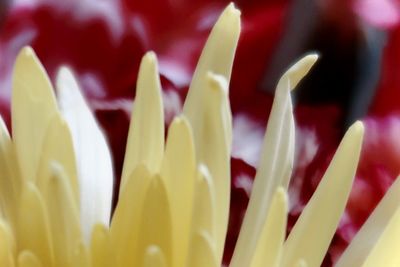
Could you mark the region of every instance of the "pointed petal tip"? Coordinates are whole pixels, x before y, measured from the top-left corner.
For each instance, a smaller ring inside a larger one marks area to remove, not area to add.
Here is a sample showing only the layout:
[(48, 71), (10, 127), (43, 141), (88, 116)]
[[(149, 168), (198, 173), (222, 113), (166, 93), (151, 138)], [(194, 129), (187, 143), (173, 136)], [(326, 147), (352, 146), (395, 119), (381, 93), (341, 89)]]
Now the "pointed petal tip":
[(278, 201), (280, 202), (284, 202), (286, 203), (288, 201), (288, 197), (286, 191), (283, 187), (279, 187), (276, 191), (276, 196)]
[(234, 3), (235, 2), (230, 2), (226, 8), (225, 10), (230, 14), (237, 16), (240, 16), (241, 15), (241, 11), (238, 9), (236, 7)]
[(365, 127), (362, 121), (358, 120), (349, 128), (353, 129), (358, 132), (363, 133), (364, 133), (365, 129)]
[(319, 58), (318, 54), (314, 53), (313, 53), (303, 57), (292, 66), (289, 69), (283, 76), (289, 78), (290, 82), (290, 87), (292, 91), (305, 75), (309, 74), (308, 73)]
[(156, 53), (153, 51), (150, 51), (146, 52), (146, 53), (143, 58), (145, 60), (149, 63), (153, 63), (152, 64), (156, 63), (157, 59)]
[(224, 76), (222, 75), (216, 74), (212, 72), (207, 72), (207, 80), (210, 86), (210, 88), (216, 91), (220, 91), (227, 92), (228, 90), (228, 82)]
[(28, 46), (24, 46), (20, 51), (19, 55), (18, 53), (18, 58), (23, 57), (36, 57), (36, 55), (33, 49), (31, 48), (33, 47)]

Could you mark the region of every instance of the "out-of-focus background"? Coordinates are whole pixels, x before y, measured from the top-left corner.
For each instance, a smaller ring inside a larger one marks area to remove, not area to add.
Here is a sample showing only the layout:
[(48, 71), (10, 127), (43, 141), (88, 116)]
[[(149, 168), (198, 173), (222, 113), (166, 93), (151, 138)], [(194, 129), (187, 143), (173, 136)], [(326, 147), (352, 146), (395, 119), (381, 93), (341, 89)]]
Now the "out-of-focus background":
[[(232, 209), (225, 258), (228, 263), (247, 203), (276, 83), (286, 68), (302, 55), (311, 52), (319, 52), (320, 60), (294, 93), (296, 122), (296, 161), (290, 191), (290, 215), (289, 230), (317, 185), (347, 127), (357, 119), (364, 120), (367, 129), (361, 160), (354, 187), (344, 216), (323, 266), (331, 266), (368, 216), (370, 212), (399, 173), (400, 165), (400, 94), (400, 0), (239, 0), (233, 2), (242, 10), (242, 32), (234, 65), (230, 89), (230, 96), (234, 121), (234, 136), (232, 162)], [(141, 57), (148, 49), (157, 52), (162, 83), (167, 126), (175, 114), (179, 113), (196, 63), (209, 32), (221, 11), (230, 2), (223, 0), (197, 0), (191, 1), (173, 0), (136, 1), (130, 0), (0, 0), (0, 113), (10, 127), (10, 114), (9, 109), (13, 63), (18, 52), (25, 45), (32, 46), (53, 81), (60, 66), (67, 65), (72, 68), (88, 101), (105, 132), (113, 152), (117, 186), (122, 164), (132, 103), (134, 99), (137, 72)]]

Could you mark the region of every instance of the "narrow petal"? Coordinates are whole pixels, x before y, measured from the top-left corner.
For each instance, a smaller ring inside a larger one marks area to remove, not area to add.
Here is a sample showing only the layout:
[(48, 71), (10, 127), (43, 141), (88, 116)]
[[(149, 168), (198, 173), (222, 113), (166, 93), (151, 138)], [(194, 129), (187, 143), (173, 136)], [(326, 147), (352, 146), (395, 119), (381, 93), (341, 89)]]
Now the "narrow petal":
[(93, 266), (98, 267), (106, 267), (115, 266), (115, 260), (112, 246), (110, 236), (109, 229), (103, 225), (97, 224), (94, 228), (92, 233), (91, 244), (91, 261)]
[(207, 233), (203, 232), (197, 232), (193, 237), (192, 244), (194, 245), (189, 256), (189, 260), (187, 266), (196, 267), (217, 267), (221, 266), (221, 265), (217, 258), (215, 245), (212, 241), (210, 237)]
[(104, 136), (83, 97), (76, 81), (69, 69), (63, 67), (58, 74), (57, 80), (58, 98), (61, 111), (64, 118), (71, 132), (77, 164), (78, 179), (80, 194), (80, 216), (83, 233), (85, 241), (89, 242), (92, 228), (96, 223), (101, 223), (105, 225), (109, 225), (111, 209), (113, 186), (113, 177), (112, 162), (109, 149)]
[(374, 267), (379, 266), (392, 267), (396, 267), (400, 265), (400, 255), (398, 249), (400, 246), (400, 208), (398, 208), (396, 212), (393, 216), (384, 230), (381, 236), (374, 247), (371, 252), (366, 259), (365, 263), (361, 266), (366, 267)]
[(227, 229), (230, 195), (230, 157), (232, 137), (231, 126), (232, 120), (227, 91), (227, 82), (223, 76), (210, 73), (207, 73), (206, 78), (207, 82), (204, 91), (204, 96), (208, 101), (203, 102), (203, 107), (197, 111), (196, 119), (195, 123), (191, 125), (193, 129), (195, 143), (197, 163), (205, 165), (210, 173), (215, 190), (213, 193), (215, 198), (216, 208), (216, 241), (217, 255), (222, 255)]
[(14, 236), (11, 229), (10, 228), (4, 221), (0, 220), (0, 266), (8, 266), (13, 267), (14, 265), (14, 257), (16, 248), (15, 247), (15, 243)]
[(77, 243), (74, 251), (73, 260), (71, 266), (76, 267), (91, 267), (92, 265), (90, 259), (89, 253), (87, 248), (83, 241), (81, 241)]
[(54, 162), (48, 167), (50, 169), (49, 174), (43, 184), (41, 189), (47, 208), (49, 216), (50, 228), (52, 239), (56, 266), (70, 266), (73, 260), (73, 255), (76, 243), (82, 239), (79, 218), (79, 214), (78, 207), (75, 200), (75, 196), (68, 177), (62, 166)]
[(361, 266), (373, 249), (375, 245), (400, 207), (400, 179), (397, 178), (378, 205), (367, 220), (339, 259), (335, 266), (339, 267), (352, 266)]
[(159, 247), (155, 246), (151, 246), (147, 249), (143, 266), (146, 267), (168, 267), (168, 265), (166, 263), (166, 261), (162, 251), (161, 251)]
[(288, 206), (287, 196), (283, 188), (278, 188), (272, 200), (270, 209), (262, 231), (250, 267), (264, 267), (262, 266), (276, 267), (280, 266), (283, 243), (286, 235), (286, 230)]
[(12, 227), (16, 226), (16, 221), (19, 199), (21, 188), (22, 183), (18, 165), (14, 148), (7, 129), (1, 117), (0, 118), (0, 209), (2, 214)]
[(37, 256), (30, 251), (22, 251), (18, 256), (18, 266), (21, 267), (41, 267), (43, 266)]
[(48, 125), (50, 121), (57, 113), (57, 107), (53, 89), (46, 72), (31, 48), (25, 46), (21, 51), (17, 57), (14, 69), (12, 97), (12, 131), (19, 163), (20, 163), (22, 175), (25, 178), (35, 182), (43, 142)]
[(149, 52), (143, 57), (140, 68), (138, 77), (135, 102), (134, 103), (128, 137), (121, 183), (120, 190), (122, 190), (125, 184), (127, 179), (138, 164), (144, 164), (152, 174), (160, 170), (164, 149), (164, 118), (161, 93), (161, 87), (158, 73), (157, 60), (154, 52)]
[(348, 131), (344, 137), (317, 189), (300, 216), (285, 243), (284, 248), (282, 267), (287, 267), (291, 266), (300, 259), (304, 259), (310, 267), (315, 267), (320, 266), (325, 255), (345, 207), (347, 200), (353, 181), (359, 158), (364, 130), (362, 122), (356, 122)]
[(232, 66), (235, 53), (240, 33), (240, 12), (231, 2), (225, 9), (214, 26), (204, 47), (196, 68), (184, 106), (184, 113), (188, 116), (191, 123), (193, 123), (196, 119), (196, 113), (200, 110), (204, 100), (202, 96), (206, 87), (207, 80), (205, 78), (208, 72), (212, 72), (224, 76), (227, 81), (230, 81)]
[(171, 215), (173, 229), (176, 234), (173, 235), (173, 244), (174, 258), (176, 259), (175, 266), (184, 266), (188, 251), (188, 247), (192, 217), (194, 194), (196, 171), (196, 164), (193, 138), (190, 126), (185, 117), (183, 116), (175, 118), (169, 128), (165, 154), (161, 171), (161, 176), (166, 186), (171, 205)]
[(258, 168), (251, 195), (248, 207), (243, 223), (239, 237), (231, 263), (232, 267), (248, 266), (254, 253), (257, 242), (267, 215), (271, 200), (274, 193), (280, 185), (286, 189), (290, 178), (293, 164), (294, 150), (294, 122), (290, 92), (297, 84), (301, 78), (305, 76), (317, 59), (317, 55), (309, 55), (302, 59), (293, 66), (283, 75), (278, 84), (264, 139), (260, 163)]
[(154, 245), (158, 247), (162, 252), (165, 258), (166, 266), (175, 266), (172, 251), (172, 233), (170, 200), (169, 200), (164, 182), (159, 175), (156, 175), (152, 178), (143, 203), (144, 204), (141, 216), (141, 223), (139, 228), (138, 247), (138, 266), (142, 266), (144, 262), (144, 256), (148, 247)]
[(50, 166), (52, 162), (56, 162), (61, 165), (68, 179), (69, 186), (72, 190), (73, 194), (73, 198), (76, 207), (79, 207), (79, 188), (77, 178), (77, 171), (75, 155), (72, 138), (67, 123), (59, 116), (54, 116), (52, 120), (49, 122), (49, 126), (45, 135), (45, 139), (43, 142), (43, 146), (38, 171), (37, 183), (39, 188), (45, 183), (52, 174), (50, 173), (52, 169)]
[(119, 249), (115, 251), (116, 255), (116, 267), (131, 266), (136, 266), (138, 257), (138, 247), (139, 229), (141, 221), (141, 216), (143, 211), (146, 192), (147, 192), (151, 179), (150, 173), (144, 165), (138, 165), (126, 182), (126, 186), (119, 199), (112, 221), (110, 230), (112, 246)]
[(17, 235), (18, 237), (18, 251), (26, 250), (30, 250), (42, 260), (44, 266), (53, 266), (54, 262), (54, 248), (53, 250), (51, 235), (49, 219), (44, 200), (39, 191), (32, 183), (26, 182), (22, 190), (20, 205), (18, 213)]
[[(213, 193), (215, 191), (212, 177), (205, 165), (199, 165), (198, 170), (194, 198), (194, 206), (193, 210), (192, 219), (191, 236), (192, 236), (200, 232), (205, 232), (209, 237), (215, 238), (216, 227), (215, 223), (216, 219), (216, 213), (215, 196)], [(191, 247), (196, 246), (191, 243)]]

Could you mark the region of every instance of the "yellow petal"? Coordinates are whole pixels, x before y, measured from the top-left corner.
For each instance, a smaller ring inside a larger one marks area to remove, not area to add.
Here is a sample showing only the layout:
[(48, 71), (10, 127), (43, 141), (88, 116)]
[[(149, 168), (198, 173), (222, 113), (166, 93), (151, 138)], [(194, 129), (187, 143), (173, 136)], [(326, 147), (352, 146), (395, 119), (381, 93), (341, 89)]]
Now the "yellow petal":
[(171, 206), (171, 216), (173, 228), (178, 234), (173, 235), (174, 258), (176, 259), (175, 266), (184, 266), (188, 251), (188, 247), (193, 206), (195, 180), (196, 172), (196, 164), (193, 139), (191, 130), (189, 124), (183, 115), (174, 119), (169, 129), (165, 153), (161, 173), (162, 178), (166, 185)]
[(39, 258), (40, 258), (44, 266), (53, 266), (54, 260), (54, 253), (53, 249), (48, 214), (45, 205), (45, 203), (37, 188), (31, 182), (26, 182), (23, 188), (20, 201), (20, 205), (18, 213), (18, 223), (17, 232), (18, 242), (17, 246), (19, 251), (24, 250), (30, 250)]
[(141, 216), (141, 222), (139, 230), (138, 245), (138, 262), (137, 266), (141, 266), (144, 262), (144, 256), (148, 247), (154, 245), (158, 247), (162, 252), (165, 258), (166, 266), (175, 266), (173, 261), (172, 240), (172, 229), (171, 222), (170, 203), (164, 183), (160, 176), (156, 175), (152, 178), (143, 203), (144, 204)]
[(288, 202), (286, 194), (283, 188), (279, 187), (272, 200), (270, 209), (262, 231), (252, 260), (251, 267), (261, 267), (265, 266), (274, 267), (278, 267), (280, 263), (283, 243), (286, 235), (286, 229), (288, 206)]
[(97, 267), (91, 264), (89, 253), (83, 241), (79, 241), (76, 245), (74, 252), (73, 257), (72, 263), (70, 267), (92, 267), (90, 266)]
[(201, 232), (208, 233), (206, 234), (215, 240), (216, 224), (215, 226), (216, 214), (215, 195), (212, 193), (215, 191), (211, 175), (207, 169), (205, 165), (200, 165), (198, 169), (197, 179), (195, 188), (194, 203), (192, 222), (192, 228), (191, 226), (192, 235)]
[(17, 165), (17, 161), (14, 147), (12, 143), (7, 129), (1, 117), (0, 118), (0, 209), (4, 214), (5, 219), (10, 222), (12, 228), (14, 228), (16, 223), (17, 217), (17, 210), (21, 188), (21, 177), (19, 171), (19, 166)]
[(303, 259), (307, 262), (308, 266), (315, 267), (320, 266), (325, 255), (345, 207), (351, 188), (358, 162), (364, 130), (364, 128), (361, 122), (355, 122), (349, 129), (338, 148), (326, 172), (318, 186), (315, 192), (300, 216), (287, 239), (284, 246), (283, 260), (282, 267), (287, 267), (292, 266), (298, 259)]
[(127, 180), (125, 189), (120, 196), (112, 221), (110, 230), (112, 246), (119, 249), (115, 250), (116, 258), (116, 267), (135, 266), (138, 256), (138, 243), (139, 229), (145, 200), (145, 196), (149, 186), (151, 178), (149, 172), (145, 166), (139, 165), (133, 172), (128, 180)]
[(206, 76), (208, 72), (212, 72), (224, 76), (227, 81), (230, 81), (232, 66), (235, 53), (240, 33), (240, 12), (231, 2), (225, 9), (214, 26), (204, 47), (196, 68), (184, 106), (184, 113), (188, 116), (191, 123), (196, 120), (197, 112), (202, 109), (203, 101), (207, 101), (203, 97), (203, 91), (207, 86)]
[(132, 114), (127, 143), (120, 191), (123, 190), (127, 179), (138, 164), (144, 164), (148, 169), (152, 173), (158, 172), (160, 168), (164, 151), (164, 118), (161, 94), (161, 87), (158, 73), (157, 60), (154, 52), (149, 52), (143, 57), (139, 71), (136, 92), (136, 96)]
[(41, 267), (43, 266), (38, 258), (30, 251), (25, 250), (25, 251), (20, 252), (19, 256), (18, 257), (18, 266), (21, 267)]
[(35, 180), (41, 152), (43, 140), (50, 121), (57, 113), (57, 107), (53, 89), (46, 72), (31, 48), (25, 46), (21, 51), (17, 57), (14, 69), (12, 97), (12, 127), (13, 139), (15, 143), (17, 155), (21, 168), (24, 179)]
[(193, 246), (190, 252), (188, 259), (188, 264), (185, 266), (196, 267), (217, 267), (221, 266), (220, 262), (217, 259), (216, 252), (215, 243), (213, 243), (210, 237), (207, 233), (203, 232), (199, 232), (194, 234), (192, 238), (192, 242)]
[(98, 267), (108, 267), (115, 266), (115, 262), (113, 250), (111, 243), (109, 230), (104, 225), (98, 224), (94, 227), (92, 234), (91, 245), (91, 254), (92, 262), (93, 266)]
[(400, 266), (400, 254), (398, 250), (400, 246), (400, 208), (398, 208), (385, 229), (377, 242), (371, 252), (366, 259), (365, 263), (361, 266), (366, 267), (375, 267), (379, 266), (392, 267), (396, 267)]
[(215, 190), (214, 194), (216, 206), (216, 241), (217, 255), (222, 256), (226, 233), (228, 220), (230, 193), (230, 157), (232, 137), (231, 128), (232, 120), (227, 91), (227, 83), (224, 76), (207, 73), (206, 82), (203, 95), (207, 101), (204, 101), (202, 107), (198, 107), (195, 120), (190, 120), (194, 136), (196, 156), (198, 164), (204, 164), (208, 169), (212, 177)]
[(376, 244), (399, 208), (400, 204), (400, 179), (397, 178), (378, 205), (353, 239), (348, 247), (339, 259), (335, 266), (337, 267), (356, 266), (361, 266)]
[(72, 139), (68, 126), (64, 120), (59, 116), (55, 116), (50, 122), (44, 140), (38, 172), (38, 184), (40, 189), (42, 183), (47, 182), (48, 177), (51, 176), (51, 170), (50, 166), (52, 161), (58, 162), (63, 168), (68, 179), (69, 186), (72, 190), (76, 207), (79, 207), (79, 190), (78, 186), (76, 162)]
[(50, 229), (52, 236), (55, 260), (56, 266), (63, 267), (69, 267), (73, 260), (73, 255), (76, 243), (82, 238), (81, 234), (78, 209), (75, 200), (74, 192), (71, 187), (69, 179), (63, 168), (57, 163), (53, 162), (48, 168), (50, 168), (49, 175), (44, 183), (42, 190), (49, 216), (50, 225)]
[(166, 264), (165, 258), (161, 250), (156, 246), (151, 246), (148, 248), (147, 249), (143, 266), (146, 267), (165, 267), (169, 266)]
[(292, 105), (290, 92), (299, 81), (300, 77), (304, 77), (317, 59), (317, 55), (309, 55), (300, 60), (283, 75), (278, 84), (268, 122), (263, 144), (261, 158), (254, 183), (249, 203), (232, 260), (231, 267), (237, 267), (248, 266), (252, 257), (268, 211), (273, 194), (280, 185), (287, 189), (293, 164), (294, 150), (294, 121), (292, 111)]
[(15, 241), (13, 237), (14, 237), (11, 229), (4, 221), (0, 220), (0, 266), (3, 266), (10, 267), (14, 266), (15, 245)]

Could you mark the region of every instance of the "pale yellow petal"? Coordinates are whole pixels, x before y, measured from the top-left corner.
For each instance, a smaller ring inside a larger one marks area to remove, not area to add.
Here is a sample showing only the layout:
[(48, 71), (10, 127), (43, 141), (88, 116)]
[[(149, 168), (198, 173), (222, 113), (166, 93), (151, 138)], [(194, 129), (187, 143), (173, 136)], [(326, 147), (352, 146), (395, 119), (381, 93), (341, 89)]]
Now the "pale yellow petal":
[(294, 122), (290, 92), (299, 81), (300, 77), (304, 77), (317, 59), (317, 55), (309, 55), (300, 60), (283, 75), (278, 84), (268, 122), (263, 144), (261, 158), (254, 183), (249, 203), (232, 260), (231, 267), (237, 267), (248, 266), (254, 253), (257, 242), (267, 215), (271, 200), (274, 193), (279, 186), (287, 187), (289, 182), (293, 165), (294, 149)]
[(20, 192), (21, 190), (21, 178), (17, 161), (15, 153), (15, 149), (10, 138), (8, 131), (1, 117), (0, 118), (0, 214), (3, 213), (3, 216), (9, 221), (12, 228), (14, 228), (16, 223), (17, 217), (17, 212)]
[(387, 226), (383, 231), (381, 236), (376, 243), (370, 254), (368, 255), (364, 264), (362, 264), (362, 267), (375, 267), (379, 266), (392, 267), (396, 267), (400, 266), (400, 255), (399, 251), (400, 243), (400, 208), (398, 208), (394, 215), (390, 220)]
[(193, 139), (191, 129), (186, 119), (183, 115), (175, 118), (169, 128), (165, 154), (161, 172), (161, 176), (166, 186), (170, 200), (171, 210), (171, 216), (173, 229), (177, 234), (173, 234), (173, 242), (174, 258), (176, 259), (175, 266), (184, 266), (188, 251), (189, 236), (192, 216), (196, 170), (196, 164)]
[(168, 267), (168, 265), (166, 263), (166, 261), (162, 251), (161, 251), (159, 247), (153, 245), (153, 246), (148, 247), (146, 252), (144, 262), (143, 267)]
[(196, 233), (203, 232), (207, 233), (211, 238), (215, 239), (216, 225), (215, 223), (216, 219), (216, 213), (215, 196), (213, 192), (215, 191), (211, 175), (205, 165), (199, 165), (198, 170), (194, 198), (194, 205), (192, 217), (192, 225), (191, 229), (192, 235)]
[(10, 267), (14, 266), (15, 248), (15, 242), (13, 234), (11, 229), (9, 225), (7, 225), (4, 221), (0, 220), (0, 266)]
[(31, 182), (26, 182), (24, 186), (23, 186), (18, 213), (18, 218), (17, 233), (18, 241), (17, 246), (19, 251), (24, 250), (30, 250), (39, 258), (40, 258), (44, 266), (53, 266), (54, 260), (54, 252), (52, 243), (50, 227), (48, 215), (43, 197), (40, 194), (37, 188)]
[(74, 251), (72, 263), (70, 267), (92, 267), (90, 266), (97, 267), (93, 265), (92, 265), (88, 250), (83, 241), (79, 241), (76, 245)]
[(49, 174), (41, 189), (48, 211), (55, 258), (55, 265), (59, 267), (67, 267), (71, 265), (73, 261), (73, 255), (76, 243), (80, 241), (82, 238), (79, 219), (79, 212), (75, 200), (75, 196), (71, 186), (70, 181), (62, 166), (55, 162), (53, 162), (48, 168), (50, 169)]
[(15, 143), (17, 155), (20, 164), (23, 177), (35, 182), (43, 141), (50, 121), (57, 113), (57, 106), (52, 86), (46, 72), (31, 48), (25, 46), (21, 51), (17, 57), (14, 68), (12, 98), (12, 135)]
[(397, 178), (378, 205), (353, 239), (348, 247), (339, 259), (335, 266), (338, 267), (357, 266), (361, 266), (385, 230), (400, 206), (400, 179)]
[(35, 254), (34, 254), (30, 251), (25, 250), (25, 251), (20, 252), (18, 256), (18, 267), (40, 267), (44, 266), (42, 264)]
[(189, 120), (193, 130), (197, 163), (206, 165), (209, 171), (213, 180), (215, 190), (214, 194), (216, 206), (216, 239), (217, 255), (222, 256), (227, 227), (230, 196), (230, 158), (232, 137), (231, 128), (232, 119), (227, 92), (227, 83), (224, 76), (207, 73), (205, 78), (206, 82), (203, 95), (208, 100), (203, 102), (203, 106), (198, 108), (195, 121)]
[(192, 237), (192, 243), (193, 245), (190, 251), (188, 262), (186, 266), (195, 267), (217, 267), (222, 266), (216, 256), (216, 249), (215, 244), (207, 233), (203, 232), (196, 232)]
[(202, 109), (203, 102), (207, 100), (203, 98), (204, 89), (207, 85), (206, 76), (208, 72), (212, 72), (224, 76), (227, 81), (230, 81), (232, 66), (237, 45), (240, 33), (240, 12), (233, 4), (229, 4), (225, 9), (214, 26), (204, 47), (196, 68), (184, 106), (184, 113), (188, 116), (191, 123), (196, 122), (197, 112)]
[(161, 94), (161, 87), (158, 73), (157, 60), (154, 52), (149, 52), (143, 58), (140, 67), (136, 90), (136, 95), (130, 125), (127, 143), (120, 191), (123, 189), (127, 179), (138, 164), (142, 164), (146, 166), (151, 173), (158, 172), (161, 166), (164, 150), (164, 118)]
[(131, 175), (126, 184), (125, 189), (120, 196), (111, 224), (110, 232), (111, 236), (112, 247), (119, 248), (115, 250), (116, 260), (116, 267), (134, 266), (138, 257), (137, 251), (138, 249), (139, 228), (141, 223), (141, 218), (144, 206), (145, 198), (146, 193), (150, 184), (151, 176), (145, 166), (139, 165)]
[(48, 177), (51, 176), (51, 170), (50, 166), (53, 161), (58, 162), (63, 168), (68, 179), (69, 186), (72, 190), (76, 208), (79, 207), (79, 188), (77, 178), (77, 171), (75, 155), (72, 139), (68, 126), (61, 116), (55, 116), (50, 122), (44, 140), (38, 172), (37, 182), (40, 188), (43, 183), (47, 182)]
[(298, 259), (304, 259), (310, 267), (315, 267), (320, 266), (325, 255), (343, 212), (350, 192), (358, 162), (364, 130), (362, 122), (355, 122), (349, 129), (338, 148), (326, 172), (318, 186), (314, 194), (303, 211), (292, 230), (285, 243), (284, 248), (282, 267), (291, 267)]
[[(112, 246), (110, 236), (109, 229), (103, 225), (99, 224), (96, 224), (93, 229), (91, 241), (91, 261), (93, 266), (98, 267), (110, 267), (115, 266), (114, 249)], [(119, 248), (114, 248), (117, 249)]]
[(281, 261), (282, 247), (286, 234), (286, 230), (288, 206), (288, 202), (286, 193), (283, 188), (280, 187), (275, 193), (262, 231), (258, 241), (250, 267), (262, 267), (266, 266), (271, 267), (278, 267)]
[[(222, 257), (228, 219), (230, 187), (230, 177), (229, 160), (232, 140), (231, 125), (231, 115), (227, 97), (227, 89), (231, 74), (232, 66), (240, 32), (240, 12), (232, 3), (226, 7), (213, 28), (206, 43), (199, 60), (185, 101), (183, 110), (189, 121), (193, 129), (197, 159), (199, 163), (204, 163), (208, 168), (214, 180), (217, 209), (217, 240), (216, 245), (218, 253), (218, 259)], [(211, 72), (222, 76), (210, 75)]]
[(151, 179), (151, 181), (145, 196), (143, 208), (141, 216), (141, 223), (139, 228), (138, 247), (137, 246), (138, 259), (137, 266), (141, 266), (144, 262), (144, 256), (148, 247), (154, 245), (158, 247), (162, 251), (165, 258), (166, 266), (175, 266), (173, 257), (172, 242), (172, 231), (170, 207), (170, 203), (164, 183), (160, 176), (156, 175)]

